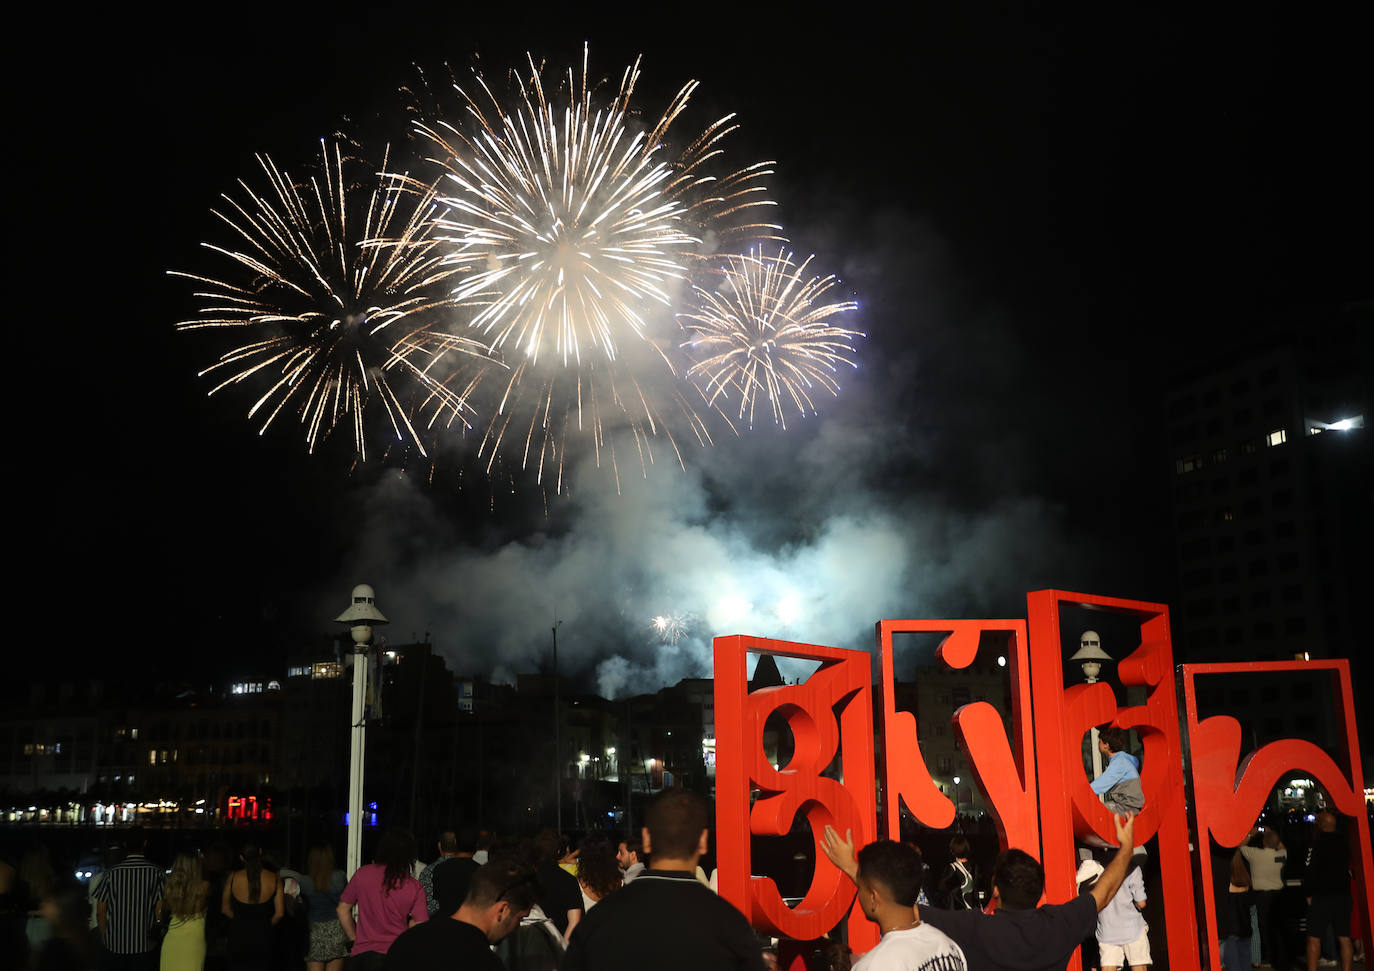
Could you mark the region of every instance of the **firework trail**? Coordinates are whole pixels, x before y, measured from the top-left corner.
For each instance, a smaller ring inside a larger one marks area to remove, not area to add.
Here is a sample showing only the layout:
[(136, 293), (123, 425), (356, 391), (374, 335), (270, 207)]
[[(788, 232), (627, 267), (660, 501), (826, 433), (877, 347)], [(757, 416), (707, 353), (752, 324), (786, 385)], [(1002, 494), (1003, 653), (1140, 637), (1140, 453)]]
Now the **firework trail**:
[(655, 124), (635, 125), (632, 98), (640, 73), (638, 61), (624, 71), (615, 95), (600, 98), (589, 81), (585, 48), (580, 79), (569, 68), (560, 93), (551, 94), (532, 57), (527, 76), (514, 76), (512, 96), (505, 102), (476, 70), (468, 90), (455, 84), (459, 105), (451, 118), (427, 117), (434, 109), (419, 107), (416, 132), (444, 173), (435, 190), (445, 211), (438, 217), (436, 235), (444, 241), (443, 270), (453, 275), (451, 298), (469, 314), (469, 332), (510, 369), (503, 381), (481, 380), (485, 428), (479, 449), (490, 469), (504, 450), (524, 468), (558, 469), (560, 491), (569, 435), (590, 434), (599, 465), (608, 429), (632, 428), (641, 463), (652, 460), (652, 438), (662, 434), (682, 463), (673, 429), (685, 428), (701, 445), (711, 444), (710, 431), (700, 412), (706, 400), (686, 375), (671, 317), (674, 305), (702, 258), (703, 241), (774, 238), (779, 227), (757, 220), (759, 208), (772, 205), (762, 182), (772, 163), (759, 163), (718, 177), (723, 140), (736, 127), (728, 115), (679, 148), (669, 136), (697, 84), (684, 85)]
[[(486, 357), (479, 341), (443, 330), (453, 313), (432, 222), (440, 212), (432, 191), (413, 182), (401, 186), (395, 178), (366, 169), (360, 183), (352, 172), (362, 164), (321, 141), (321, 171), (302, 184), (294, 181), (267, 156), (257, 156), (268, 188), (261, 192), (240, 179), (243, 201), (223, 195), (224, 206), (213, 212), (232, 231), (229, 245), (202, 244), (230, 262), (232, 272), (221, 279), (173, 271), (198, 283), (199, 315), (177, 323), (178, 329), (224, 328), (243, 332), (245, 338), (202, 373), (222, 376), (210, 393), (247, 383), (261, 391), (247, 415), (261, 418), (260, 434), (284, 411), (299, 416), (310, 451), (342, 421), (351, 420), (357, 456), (366, 459), (366, 414), (373, 409), (386, 415), (395, 440), (411, 441), (425, 454), (417, 417), (429, 412), (432, 421), (464, 421), (467, 388), (436, 377), (440, 361), (451, 355)], [(485, 359), (483, 367), (500, 369), (496, 363)]]
[(713, 291), (694, 286), (698, 306), (678, 318), (691, 336), (686, 345), (696, 359), (688, 374), (703, 384), (703, 393), (714, 408), (733, 393), (739, 396), (738, 418), (752, 427), (759, 396), (766, 396), (774, 422), (785, 428), (788, 401), (804, 416), (817, 410), (811, 397), (818, 387), (838, 395), (837, 372), (841, 366), (854, 367), (854, 339), (865, 335), (832, 322), (840, 314), (858, 309), (855, 301), (824, 302), (825, 295), (839, 282), (834, 276), (805, 278), (812, 256), (796, 265), (790, 252), (780, 249), (775, 257), (753, 249), (745, 256), (727, 256), (719, 286)]

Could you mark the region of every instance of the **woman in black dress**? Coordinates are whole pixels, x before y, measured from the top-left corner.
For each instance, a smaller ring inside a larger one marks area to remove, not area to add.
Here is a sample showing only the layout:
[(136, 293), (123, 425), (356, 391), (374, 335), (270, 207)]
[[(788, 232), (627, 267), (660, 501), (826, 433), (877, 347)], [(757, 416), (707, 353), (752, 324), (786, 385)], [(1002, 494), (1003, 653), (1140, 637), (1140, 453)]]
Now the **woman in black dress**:
[(264, 868), (260, 849), (251, 842), (245, 844), (240, 857), (244, 867), (234, 872), (226, 882), (222, 900), (222, 911), (228, 919), (228, 964), (230, 971), (259, 971), (272, 965), (272, 929), (284, 916), (283, 883), (276, 874)]

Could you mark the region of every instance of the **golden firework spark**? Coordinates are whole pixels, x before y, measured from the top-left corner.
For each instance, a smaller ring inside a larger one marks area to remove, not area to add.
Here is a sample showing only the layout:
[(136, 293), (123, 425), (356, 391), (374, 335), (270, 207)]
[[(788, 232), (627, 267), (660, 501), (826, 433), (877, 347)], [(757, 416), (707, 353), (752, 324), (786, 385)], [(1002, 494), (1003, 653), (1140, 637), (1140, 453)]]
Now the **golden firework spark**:
[(688, 632), (690, 624), (690, 618), (688, 614), (675, 612), (670, 612), (652, 617), (649, 626), (664, 644), (677, 644)]
[(865, 335), (832, 322), (840, 314), (858, 309), (855, 301), (824, 302), (825, 295), (839, 282), (834, 276), (805, 278), (813, 256), (796, 265), (790, 252), (780, 248), (776, 256), (764, 255), (756, 248), (743, 256), (728, 256), (721, 272), (721, 284), (713, 291), (694, 286), (698, 306), (678, 317), (691, 336), (686, 345), (697, 359), (688, 374), (702, 383), (705, 396), (714, 407), (733, 393), (739, 394), (738, 418), (752, 427), (759, 395), (766, 395), (774, 422), (786, 428), (786, 404), (790, 401), (803, 416), (817, 412), (811, 396), (818, 387), (838, 394), (837, 374), (841, 366), (854, 367), (854, 339)]
[(296, 182), (265, 154), (257, 157), (268, 187), (261, 192), (240, 179), (244, 202), (224, 194), (224, 206), (213, 211), (232, 232), (231, 244), (202, 244), (231, 262), (233, 273), (224, 279), (172, 271), (199, 284), (199, 315), (177, 323), (178, 329), (226, 328), (245, 331), (250, 336), (201, 373), (225, 375), (210, 393), (250, 382), (267, 383), (247, 413), (261, 419), (260, 434), (288, 407), (299, 415), (310, 451), (343, 420), (351, 419), (357, 455), (366, 458), (365, 414), (375, 402), (386, 416), (396, 440), (412, 440), (423, 455), (425, 448), (413, 417), (428, 411), (448, 423), (470, 411), (464, 400), (466, 392), (437, 377), (439, 361), (451, 354), (486, 356), (480, 343), (447, 329), (453, 314), (439, 247), (431, 234), (439, 208), (431, 189), (387, 176), (385, 158), (381, 175), (321, 141), (321, 172), (304, 182)]
[(511, 374), (498, 385), (488, 379), (484, 399), (495, 403), (478, 452), (488, 457), (488, 470), (511, 436), (518, 436), (521, 467), (535, 464), (541, 479), (551, 459), (560, 471), (570, 434), (590, 434), (599, 460), (609, 429), (631, 428), (643, 464), (652, 454), (650, 439), (663, 433), (681, 463), (674, 430), (686, 427), (700, 444), (711, 444), (710, 431), (698, 412), (705, 400), (685, 377), (671, 313), (710, 235), (713, 242), (775, 237), (778, 227), (754, 218), (760, 207), (772, 206), (763, 183), (773, 164), (762, 162), (719, 176), (723, 139), (737, 127), (728, 115), (677, 149), (669, 136), (698, 83), (684, 85), (655, 124), (638, 127), (631, 99), (640, 76), (639, 62), (626, 69), (612, 98), (598, 97), (590, 80), (585, 47), (580, 78), (569, 68), (562, 95), (549, 93), (541, 68), (530, 58), (528, 75), (516, 76), (511, 99), (504, 102), (475, 70), (470, 93), (455, 83), (460, 109), (452, 119), (422, 116), (415, 127), (444, 171), (435, 191), (445, 212), (437, 218), (437, 235), (447, 247), (442, 268), (455, 276), (451, 298), (470, 313), (470, 333), (479, 335), (492, 356), (507, 362)]

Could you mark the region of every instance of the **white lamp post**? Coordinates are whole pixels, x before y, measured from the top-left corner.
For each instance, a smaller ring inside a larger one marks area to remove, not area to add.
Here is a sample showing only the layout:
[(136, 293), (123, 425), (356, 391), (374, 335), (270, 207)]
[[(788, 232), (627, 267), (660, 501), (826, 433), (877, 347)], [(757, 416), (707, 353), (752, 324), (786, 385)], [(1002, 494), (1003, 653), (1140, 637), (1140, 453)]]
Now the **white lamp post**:
[(365, 705), (368, 671), (367, 657), (374, 626), (389, 623), (375, 606), (375, 592), (368, 584), (359, 584), (353, 588), (351, 605), (335, 619), (350, 626), (353, 642), (353, 698), (352, 703), (347, 842), (347, 873), (350, 877), (360, 865), (363, 818), (363, 786), (365, 747)]
[[(1081, 662), (1087, 684), (1097, 683), (1103, 661), (1112, 661), (1111, 657), (1102, 649), (1098, 632), (1091, 630), (1081, 633), (1079, 649), (1071, 656), (1069, 660)], [(1099, 747), (1099, 731), (1095, 726), (1090, 729), (1090, 744), (1094, 778), (1100, 777), (1103, 770), (1101, 753)]]

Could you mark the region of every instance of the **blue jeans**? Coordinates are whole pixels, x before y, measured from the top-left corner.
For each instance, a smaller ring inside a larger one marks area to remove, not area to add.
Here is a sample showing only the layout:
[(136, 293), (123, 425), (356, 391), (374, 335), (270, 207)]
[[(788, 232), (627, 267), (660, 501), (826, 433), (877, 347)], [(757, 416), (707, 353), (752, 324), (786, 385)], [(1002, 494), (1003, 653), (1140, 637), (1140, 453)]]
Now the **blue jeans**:
[(1243, 936), (1232, 935), (1224, 939), (1221, 945), (1221, 954), (1222, 964), (1230, 971), (1247, 971), (1251, 965), (1251, 940), (1248, 926)]

